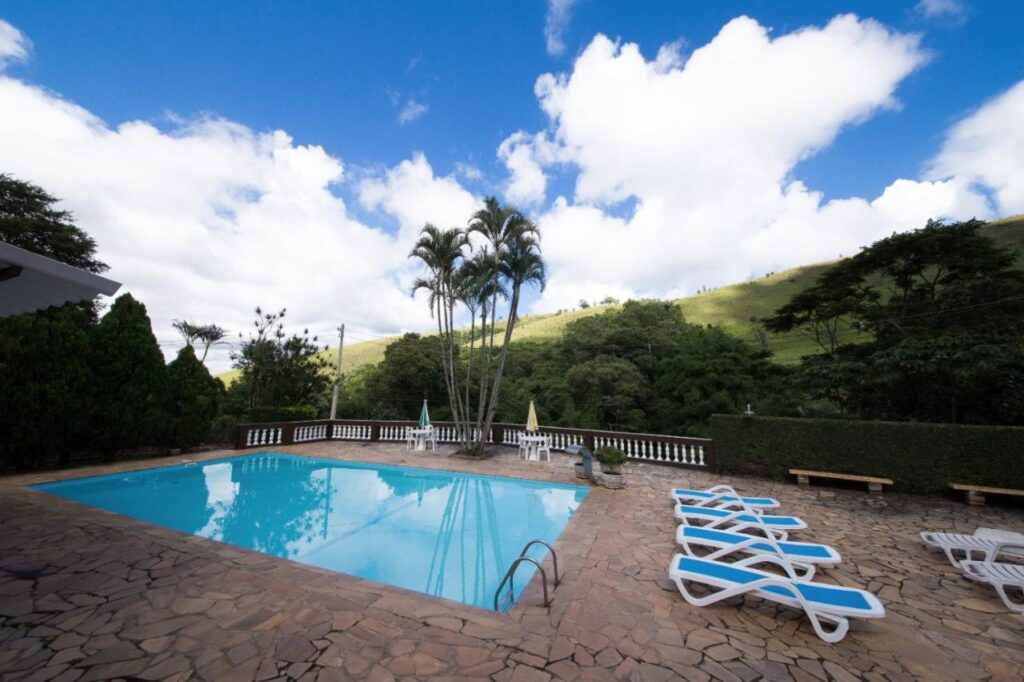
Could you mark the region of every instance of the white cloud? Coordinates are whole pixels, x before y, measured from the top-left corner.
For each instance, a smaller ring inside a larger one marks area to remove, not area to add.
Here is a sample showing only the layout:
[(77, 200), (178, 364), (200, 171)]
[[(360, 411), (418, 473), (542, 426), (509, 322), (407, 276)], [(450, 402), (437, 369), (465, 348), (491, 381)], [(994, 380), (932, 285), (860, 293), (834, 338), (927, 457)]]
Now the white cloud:
[(415, 153), (412, 159), (404, 161), (387, 171), (383, 176), (363, 180), (358, 186), (359, 201), (367, 210), (384, 212), (396, 219), (400, 227), (398, 240), (408, 252), (424, 224), (429, 221), (439, 227), (464, 226), (470, 217), (483, 203), (462, 187), (453, 175), (437, 177), (423, 153)]
[(1024, 213), (1024, 81), (1020, 81), (953, 126), (949, 132), (939, 153), (929, 165), (928, 175), (933, 178), (957, 177), (961, 182), (982, 184), (991, 189), (998, 213), (1005, 214)]
[(547, 51), (550, 55), (555, 56), (563, 53), (565, 49), (563, 38), (566, 30), (571, 19), (573, 7), (579, 0), (548, 0), (548, 6), (545, 20), (544, 33)]
[(31, 42), (15, 27), (0, 18), (0, 71), (9, 63), (27, 60), (31, 49)]
[[(386, 332), (430, 328), (429, 310), (407, 296), (409, 241), (357, 221), (329, 188), (345, 180), (343, 163), (317, 146), (296, 145), (284, 131), (258, 133), (238, 123), (216, 118), (174, 123), (166, 132), (145, 121), (131, 121), (112, 127), (84, 109), (43, 89), (0, 75), (0, 155), (7, 173), (38, 184), (63, 200), (62, 207), (72, 210), (79, 225), (98, 240), (100, 258), (111, 266), (110, 275), (146, 304), (159, 340), (177, 341), (169, 323), (176, 317), (216, 323), (236, 331), (250, 328), (252, 308), (259, 304), (270, 310), (288, 306), (287, 327), (328, 331), (344, 320), (350, 327)], [(374, 201), (416, 220), (466, 219), (473, 199), (451, 178), (433, 178), (427, 159), (421, 155), (389, 172), (397, 196), (379, 193)], [(227, 353), (222, 350), (213, 357), (212, 368), (226, 369)], [(408, 208), (406, 192), (414, 190), (417, 207)]]
[(508, 194), (539, 198), (546, 188), (545, 167), (557, 163), (576, 167), (575, 197), (558, 199), (539, 219), (552, 278), (539, 307), (549, 309), (572, 305), (583, 296), (669, 296), (692, 293), (700, 286), (732, 282), (762, 272), (845, 254), (895, 230), (921, 226), (930, 217), (985, 214), (985, 202), (962, 180), (934, 178), (935, 182), (896, 181), (875, 201), (856, 198), (828, 200), (793, 177), (797, 164), (831, 144), (842, 130), (884, 110), (898, 109), (895, 87), (928, 59), (916, 35), (900, 34), (872, 21), (844, 14), (822, 27), (807, 27), (778, 37), (746, 16), (728, 22), (711, 42), (684, 58), (679, 44), (663, 46), (652, 61), (645, 60), (636, 44), (618, 44), (599, 34), (577, 59), (570, 74), (543, 74), (536, 83), (537, 98), (550, 121), (549, 129), (533, 135), (521, 132), (509, 137), (497, 151), (510, 170)]
[(543, 132), (532, 136), (523, 131), (518, 131), (507, 138), (500, 144), (497, 154), (509, 171), (510, 176), (503, 188), (506, 196), (511, 202), (526, 205), (538, 205), (546, 198), (547, 177), (542, 166), (554, 163), (557, 159), (556, 150)]
[(958, 19), (962, 18), (966, 11), (966, 7), (961, 0), (920, 0), (915, 6), (915, 11), (926, 18), (947, 18)]
[(398, 121), (400, 125), (404, 125), (413, 121), (419, 118), (429, 110), (429, 106), (418, 102), (414, 99), (408, 99), (398, 114)]

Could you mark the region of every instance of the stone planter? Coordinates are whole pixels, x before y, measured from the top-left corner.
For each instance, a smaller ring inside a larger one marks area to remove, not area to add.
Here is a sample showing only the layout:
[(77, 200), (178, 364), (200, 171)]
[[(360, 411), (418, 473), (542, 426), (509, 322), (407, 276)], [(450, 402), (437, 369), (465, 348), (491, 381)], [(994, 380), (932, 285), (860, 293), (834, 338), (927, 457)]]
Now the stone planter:
[(586, 477), (583, 462), (578, 462), (574, 464), (574, 468), (576, 477), (580, 479), (585, 479)]
[(602, 474), (602, 484), (609, 489), (619, 489), (624, 487), (623, 475), (619, 472), (613, 472), (604, 471)]

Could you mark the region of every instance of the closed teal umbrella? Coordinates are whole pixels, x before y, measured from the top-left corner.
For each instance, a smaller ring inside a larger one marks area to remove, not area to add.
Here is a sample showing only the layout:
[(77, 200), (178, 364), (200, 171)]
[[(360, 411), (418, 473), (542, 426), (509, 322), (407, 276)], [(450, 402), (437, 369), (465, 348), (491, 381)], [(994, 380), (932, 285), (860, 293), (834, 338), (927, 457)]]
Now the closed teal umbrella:
[(419, 428), (424, 428), (430, 425), (430, 420), (428, 410), (427, 401), (425, 398), (419, 419)]

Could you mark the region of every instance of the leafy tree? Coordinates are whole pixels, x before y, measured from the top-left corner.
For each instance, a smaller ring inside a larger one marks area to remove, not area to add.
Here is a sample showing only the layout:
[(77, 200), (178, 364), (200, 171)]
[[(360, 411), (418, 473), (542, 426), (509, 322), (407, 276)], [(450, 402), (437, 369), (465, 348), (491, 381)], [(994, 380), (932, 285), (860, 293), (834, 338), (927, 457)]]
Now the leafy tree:
[(73, 223), (71, 213), (54, 208), (59, 200), (38, 186), (14, 178), (6, 174), (0, 174), (0, 241), (49, 257), (75, 267), (96, 273), (107, 271), (107, 266), (95, 257), (96, 242)]
[(41, 465), (53, 459), (65, 465), (73, 452), (92, 449), (91, 427), (106, 415), (96, 411), (95, 375), (90, 360), (90, 337), (95, 323), (90, 314), (77, 306), (63, 306), (45, 311), (0, 319), (0, 410), (0, 466), (7, 464), (18, 468)]
[(363, 389), (371, 418), (408, 420), (417, 418), (425, 398), (431, 406), (432, 417), (440, 420), (451, 419), (450, 409), (445, 407), (446, 397), (443, 378), (444, 371), (436, 349), (437, 345), (436, 339), (423, 337), (411, 332), (390, 344), (385, 351), (384, 358), (377, 366), (375, 371), (366, 376)]
[(601, 428), (639, 432), (649, 429), (649, 416), (653, 396), (652, 387), (642, 372), (629, 360), (609, 355), (601, 355), (571, 367), (565, 376), (575, 404), (578, 423), (582, 428)]
[(282, 321), (286, 313), (285, 308), (276, 313), (265, 313), (257, 306), (254, 324), (255, 333), (243, 342), (239, 351), (232, 354), (234, 368), (241, 370), (241, 376), (233, 383), (231, 393), (242, 396), (245, 408), (308, 406), (319, 410), (325, 406), (327, 392), (331, 383), (326, 373), (329, 364), (318, 355), (323, 349), (317, 345), (317, 336), (309, 336), (308, 329), (300, 334), (286, 335)]
[(176, 447), (187, 448), (201, 444), (208, 435), (212, 424), (218, 413), (220, 398), (224, 388), (220, 380), (212, 377), (199, 359), (190, 345), (180, 350), (176, 358), (169, 364), (167, 369), (170, 398), (170, 412), (172, 420), (172, 434), (171, 441)]
[(828, 399), (843, 413), (869, 418), (986, 423), (1018, 423), (1024, 415), (1019, 409), (1019, 388), (1023, 382), (1021, 336), (1024, 331), (1024, 273), (1015, 268), (1015, 256), (980, 233), (983, 223), (973, 220), (948, 225), (932, 220), (921, 230), (889, 236), (825, 271), (812, 286), (800, 293), (764, 323), (771, 332), (799, 331), (818, 339), (822, 353), (804, 360), (796, 382), (813, 397)]
[(92, 364), (94, 369), (97, 396), (99, 440), (108, 456), (113, 456), (118, 449), (126, 449), (158, 443), (166, 436), (169, 426), (167, 372), (163, 357), (153, 333), (145, 306), (127, 293), (117, 298), (96, 327), (93, 336)]

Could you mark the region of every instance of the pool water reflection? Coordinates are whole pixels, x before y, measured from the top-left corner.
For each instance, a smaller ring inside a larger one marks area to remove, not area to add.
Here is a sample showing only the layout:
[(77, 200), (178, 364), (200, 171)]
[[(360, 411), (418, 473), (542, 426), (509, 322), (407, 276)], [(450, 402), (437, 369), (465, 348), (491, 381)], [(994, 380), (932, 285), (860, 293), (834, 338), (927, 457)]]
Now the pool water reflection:
[[(128, 516), (248, 549), (491, 609), (495, 591), (506, 569), (529, 540), (539, 538), (553, 544), (588, 492), (584, 487), (514, 479), (276, 454), (259, 454), (33, 486), (38, 490)], [(524, 563), (516, 573), (516, 591), (526, 585), (535, 568)], [(539, 558), (544, 548), (535, 546), (530, 553)]]

